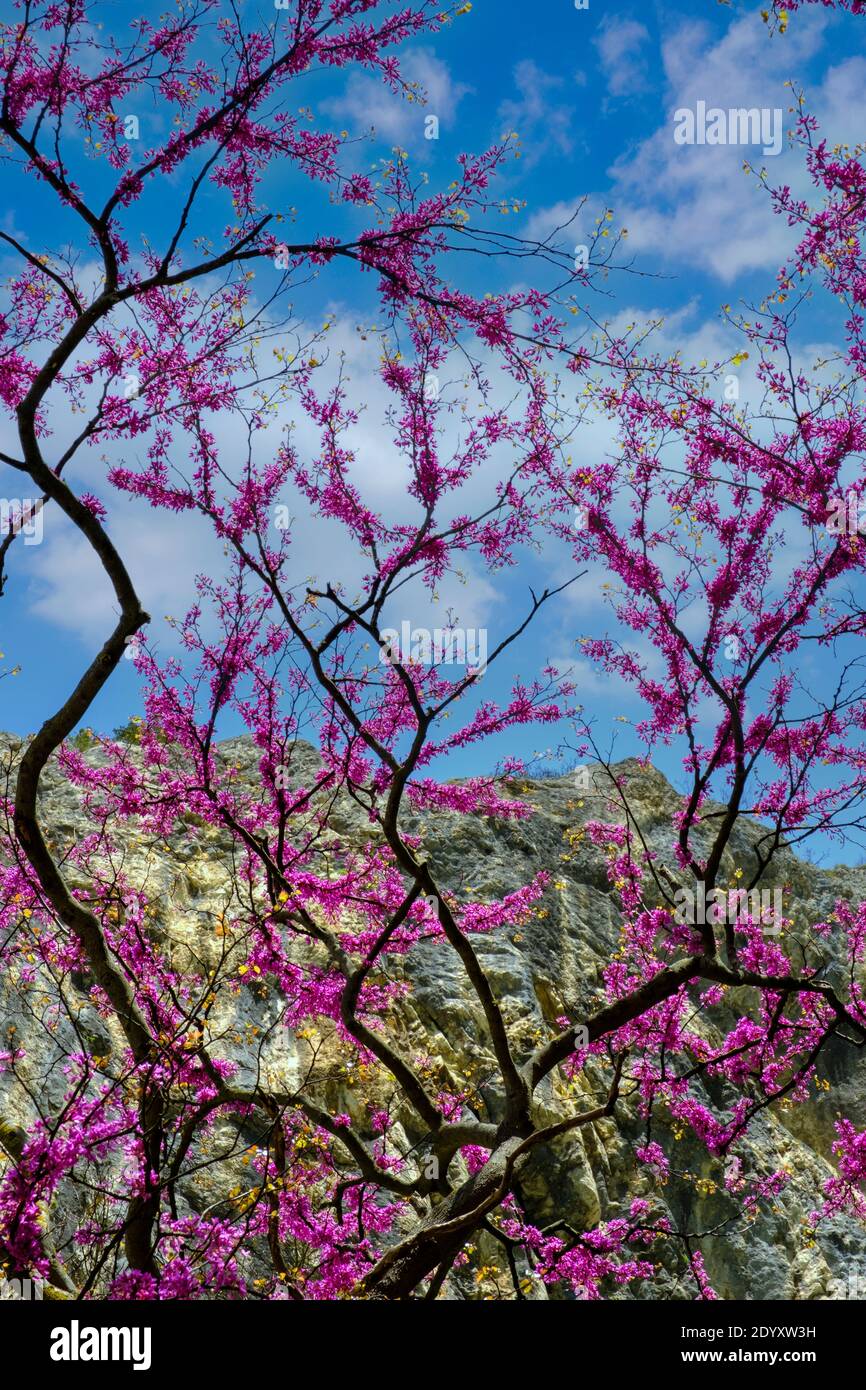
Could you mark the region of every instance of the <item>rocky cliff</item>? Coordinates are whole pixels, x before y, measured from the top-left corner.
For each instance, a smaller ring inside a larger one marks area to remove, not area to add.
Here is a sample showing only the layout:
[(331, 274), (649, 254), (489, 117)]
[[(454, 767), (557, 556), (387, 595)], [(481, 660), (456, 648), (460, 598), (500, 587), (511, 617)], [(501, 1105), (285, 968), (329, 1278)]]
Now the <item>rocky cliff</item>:
[[(866, 1063), (857, 1049), (840, 1044), (826, 1054), (819, 1071), (831, 1084), (808, 1103), (760, 1115), (746, 1145), (746, 1169), (753, 1177), (787, 1166), (793, 1179), (773, 1210), (752, 1221), (730, 1221), (731, 1202), (720, 1186), (721, 1168), (685, 1136), (663, 1136), (676, 1175), (663, 1185), (633, 1158), (643, 1131), (626, 1109), (620, 1123), (607, 1120), (568, 1136), (534, 1157), (520, 1179), (520, 1196), (536, 1225), (563, 1219), (576, 1229), (622, 1214), (634, 1196), (653, 1195), (681, 1230), (718, 1232), (699, 1241), (711, 1279), (722, 1298), (811, 1299), (866, 1296), (866, 1227), (840, 1219), (813, 1244), (806, 1224), (821, 1183), (832, 1174), (832, 1122), (839, 1111), (866, 1127)], [(441, 883), (480, 902), (521, 887), (543, 866), (555, 880), (530, 926), (478, 939), (479, 953), (515, 1035), (530, 1045), (566, 1010), (575, 1018), (599, 997), (600, 970), (616, 948), (621, 921), (602, 857), (578, 832), (587, 818), (613, 819), (604, 771), (590, 768), (589, 786), (578, 791), (571, 776), (508, 783), (508, 793), (532, 804), (533, 817), (517, 824), (445, 813), (417, 815), (406, 827), (420, 835)], [(232, 845), (229, 833), (193, 823), (178, 827), (166, 843), (145, 837), (133, 823), (112, 827), (126, 879), (145, 887), (152, 906), (152, 928), (176, 961), (217, 959), (225, 943), (215, 931), (231, 902)], [(500, 1099), (486, 1077), (493, 1072), (481, 1010), (447, 950), (428, 942), (415, 948), (405, 963), (412, 990), (400, 1007), (399, 1044), (458, 1086), (469, 1084), (494, 1119)], [(335, 1039), (274, 1028), (278, 1002), (264, 990), (242, 989), (219, 1000), (221, 1049), (247, 1069), (262, 1064), (284, 1088), (296, 1083), (315, 1048), (331, 1051), (329, 1102), (361, 1114), (356, 1083)], [(63, 1092), (63, 1074), (51, 1064), (73, 1040), (64, 1024), (54, 1032), (41, 1025), (39, 985), (23, 992), (8, 973), (0, 986), (0, 1013), (27, 1053), (16, 1078), (0, 1075), (0, 1118), (7, 1136), (25, 1133), (36, 1106), (52, 1107)], [(795, 924), (821, 920), (837, 897), (866, 899), (866, 869), (818, 869), (783, 849), (776, 862), (773, 883), (785, 884)], [(664, 776), (630, 765), (630, 794), (649, 844), (660, 851), (668, 844), (676, 795)], [(78, 793), (52, 764), (42, 783), (42, 815), (59, 847), (82, 838), (88, 828)], [(452, 1297), (511, 1296), (501, 1250), (494, 1242), (484, 1256), (487, 1284), (453, 1279), (444, 1292)], [(81, 990), (72, 1001), (80, 1030), (96, 1054), (109, 1055), (121, 1044)], [(649, 1298), (693, 1297), (673, 1252), (638, 1296)], [(247, 738), (222, 742), (218, 755), (255, 785), (259, 753)], [(222, 1196), (217, 1170), (206, 1170), (182, 1189), (182, 1200), (198, 1210)], [(552, 1120), (573, 1110), (576, 1091), (549, 1079), (538, 1100)], [(331, 813), (332, 830), (343, 837), (371, 834), (354, 805), (339, 803)], [(730, 858), (747, 869), (759, 828), (744, 819), (736, 832)], [(314, 750), (297, 747), (292, 776), (303, 782), (315, 764)], [(51, 1217), (59, 1245), (73, 1214), (60, 1201)], [(17, 741), (4, 737), (0, 751), (8, 763), (15, 760)], [(410, 1115), (400, 1116), (409, 1143), (417, 1141)], [(548, 1297), (528, 1280), (528, 1297)], [(724, 1106), (723, 1086), (712, 1097)], [(626, 1288), (614, 1296), (636, 1297)]]

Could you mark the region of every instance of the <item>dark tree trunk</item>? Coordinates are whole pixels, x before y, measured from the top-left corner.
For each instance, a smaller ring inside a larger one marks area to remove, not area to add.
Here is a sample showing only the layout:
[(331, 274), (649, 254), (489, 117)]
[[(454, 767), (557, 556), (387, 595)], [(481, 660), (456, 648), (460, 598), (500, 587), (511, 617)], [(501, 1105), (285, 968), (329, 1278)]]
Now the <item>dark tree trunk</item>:
[(411, 1298), (423, 1279), (445, 1263), (450, 1265), (474, 1230), (478, 1228), (487, 1213), (500, 1202), (509, 1190), (518, 1153), (525, 1141), (523, 1136), (515, 1136), (501, 1144), (491, 1155), (484, 1167), (441, 1202), (417, 1232), (386, 1253), (363, 1283), (362, 1290), (371, 1299), (398, 1300)]

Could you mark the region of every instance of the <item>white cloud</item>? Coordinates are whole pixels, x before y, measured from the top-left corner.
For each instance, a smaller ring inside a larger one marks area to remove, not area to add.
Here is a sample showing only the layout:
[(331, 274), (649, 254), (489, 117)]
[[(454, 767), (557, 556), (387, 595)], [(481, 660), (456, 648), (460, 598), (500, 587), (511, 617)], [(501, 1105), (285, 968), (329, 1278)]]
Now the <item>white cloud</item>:
[[(600, 208), (610, 206), (616, 210), (617, 224), (628, 228), (630, 250), (681, 266), (694, 266), (729, 284), (748, 271), (776, 269), (794, 244), (795, 233), (773, 214), (767, 192), (743, 167), (744, 161), (767, 168), (770, 184), (786, 183), (805, 195), (809, 188), (801, 150), (789, 148), (786, 140), (780, 155), (765, 157), (759, 145), (677, 145), (674, 140), (674, 113), (683, 107), (694, 110), (698, 101), (727, 110), (738, 107), (780, 109), (785, 129), (793, 126), (792, 93), (786, 82), (796, 80), (821, 47), (826, 20), (822, 14), (805, 13), (784, 44), (772, 42), (757, 14), (734, 20), (719, 40), (703, 22), (690, 20), (671, 30), (661, 45), (665, 85), (663, 121), (617, 159), (610, 170), (611, 188), (591, 196), (587, 205), (588, 233)], [(866, 59), (858, 55), (826, 69), (821, 82), (807, 90), (807, 103), (831, 144), (866, 126)], [(582, 189), (567, 197), (530, 219), (529, 235), (544, 235), (573, 212)]]
[(414, 100), (393, 92), (378, 77), (353, 71), (341, 96), (327, 99), (320, 104), (324, 114), (342, 122), (352, 135), (364, 134), (373, 128), (377, 136), (389, 142), (422, 149), (429, 143), (425, 138), (425, 117), (435, 115), (445, 129), (454, 125), (461, 99), (473, 89), (464, 84), (454, 82), (446, 64), (427, 48), (409, 50), (401, 59), (401, 73), (405, 82), (414, 85)]
[[(107, 466), (119, 462), (136, 468), (143, 443), (131, 458), (124, 443), (102, 441), (98, 455), (82, 453), (67, 476), (76, 491), (95, 491), (109, 507), (108, 531), (128, 569), (142, 603), (153, 619), (147, 635), (163, 656), (176, 648), (176, 637), (163, 621), (167, 614), (179, 619), (196, 600), (195, 579), (201, 573), (217, 579), (227, 573), (227, 559), (208, 522), (195, 514), (155, 510), (142, 499), (118, 492), (103, 482)], [(359, 333), (355, 321), (342, 306), (327, 305), (326, 317), (335, 325), (318, 351), (317, 391), (324, 396), (335, 383), (339, 372), (357, 416), (341, 440), (352, 455), (346, 473), (367, 504), (394, 524), (418, 524), (422, 507), (409, 493), (411, 464), (392, 438), (396, 427), (386, 422), (395, 399), (381, 379), (381, 341), (374, 332)], [(89, 647), (104, 640), (116, 620), (117, 607), (112, 588), (90, 546), (54, 506), (44, 510), (44, 543), (27, 554), (27, 611), (35, 619), (75, 636)], [(280, 497), (292, 515), (289, 584), (332, 582), (354, 597), (371, 565), (338, 522), (313, 515), (308, 500), (289, 486)], [(390, 617), (441, 627), (449, 610), (463, 627), (490, 626), (492, 647), (514, 617), (503, 606), (503, 591), (471, 554), (461, 563), (462, 577), (444, 575), (435, 598), (416, 581), (401, 590)], [(271, 458), (284, 441), (287, 420), (293, 423), (291, 442), (304, 466), (310, 467), (321, 451), (321, 432), (293, 400), (254, 438), (257, 459)], [(489, 505), (495, 480), (508, 472), (515, 460), (504, 446), (484, 470), (477, 470), (443, 509), (439, 524), (446, 524), (455, 512), (468, 515)], [(246, 426), (241, 417), (223, 411), (218, 422), (219, 453), (229, 474), (242, 468), (248, 445)], [(466, 423), (460, 411), (443, 417), (442, 456), (459, 447)], [(453, 363), (440, 367), (443, 397), (461, 389), (466, 366), (455, 352)], [(61, 450), (75, 431), (76, 421), (60, 408), (53, 417), (55, 448)], [(170, 457), (185, 471), (184, 437), (180, 434)], [(503, 381), (496, 397), (505, 409), (514, 384)], [(262, 348), (262, 370), (268, 370), (270, 344)], [(490, 379), (496, 384), (498, 375), (490, 363)]]
[[(166, 615), (181, 617), (194, 598), (194, 580), (197, 573), (219, 574), (224, 565), (221, 544), (196, 516), (157, 512), (144, 503), (112, 495), (110, 535), (124, 561), (144, 607), (153, 620), (148, 630), (148, 641), (153, 637), (165, 647), (168, 634), (163, 620)], [(35, 617), (76, 635), (88, 646), (105, 641), (118, 617), (118, 607), (113, 589), (92, 548), (56, 508), (50, 506), (45, 510), (44, 540), (30, 572), (32, 578), (29, 611)], [(168, 645), (175, 645), (169, 635)]]
[(606, 18), (600, 26), (594, 42), (599, 54), (602, 71), (607, 81), (609, 94), (614, 97), (627, 96), (645, 90), (648, 84), (648, 57), (644, 50), (650, 39), (649, 33), (644, 25), (633, 19), (618, 19)]
[[(513, 129), (520, 136), (524, 151), (526, 167), (530, 167), (547, 152), (554, 149), (564, 154), (570, 154), (574, 148), (576, 123), (574, 108), (563, 101), (564, 83), (562, 78), (546, 73), (531, 59), (523, 59), (515, 66), (513, 76), (518, 96), (501, 102), (498, 113), (502, 127), (500, 134)], [(579, 72), (574, 74), (573, 81), (577, 87), (585, 81), (584, 75)]]

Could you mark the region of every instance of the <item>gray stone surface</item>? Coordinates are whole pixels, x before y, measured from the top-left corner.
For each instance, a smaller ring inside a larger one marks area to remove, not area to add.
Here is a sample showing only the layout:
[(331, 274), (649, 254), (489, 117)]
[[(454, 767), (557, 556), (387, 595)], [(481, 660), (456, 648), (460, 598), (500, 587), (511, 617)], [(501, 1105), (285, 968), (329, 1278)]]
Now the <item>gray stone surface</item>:
[[(565, 886), (544, 895), (543, 913), (524, 928), (477, 939), (477, 949), (520, 1047), (527, 1052), (565, 1010), (575, 1017), (599, 998), (601, 970), (615, 948), (621, 920), (601, 855), (585, 841), (572, 848), (565, 836), (588, 818), (614, 819), (602, 771), (593, 768), (590, 788), (576, 791), (571, 778), (520, 779), (504, 789), (532, 804), (533, 817), (517, 824), (447, 813), (411, 816), (405, 826), (418, 834), (443, 887), (481, 902), (522, 886), (542, 867)], [(866, 1228), (850, 1220), (838, 1220), (811, 1246), (804, 1229), (821, 1183), (832, 1174), (833, 1119), (841, 1112), (866, 1125), (866, 1065), (859, 1050), (838, 1044), (820, 1067), (833, 1088), (804, 1105), (761, 1115), (745, 1147), (747, 1173), (766, 1174), (785, 1164), (794, 1177), (775, 1209), (750, 1222), (741, 1219), (700, 1244), (710, 1276), (723, 1298), (810, 1299), (837, 1296), (853, 1270), (866, 1270)], [(653, 1195), (681, 1229), (706, 1230), (725, 1220), (732, 1206), (718, 1187), (722, 1170), (695, 1143), (658, 1131), (674, 1167), (691, 1175), (660, 1187), (632, 1155), (642, 1129), (626, 1106), (620, 1124), (608, 1119), (537, 1154), (520, 1178), (520, 1195), (532, 1219), (542, 1225), (563, 1218), (577, 1229), (624, 1213), (635, 1196)], [(192, 823), (178, 827), (166, 846), (146, 838), (133, 823), (112, 824), (128, 879), (146, 885), (154, 910), (151, 928), (182, 965), (185, 951), (213, 961), (220, 947), (212, 928), (231, 891), (231, 839), (227, 832)], [(493, 1118), (499, 1107), (484, 1019), (449, 950), (427, 942), (416, 947), (405, 963), (413, 992), (399, 1008), (398, 1035), (409, 1056), (423, 1053), (458, 1085), (469, 1075)], [(0, 980), (0, 1011), (27, 1048), (20, 1084), (8, 1074), (0, 1079), (0, 1119), (24, 1131), (34, 1115), (34, 1094), (48, 1111), (58, 1104), (65, 1088), (57, 1057), (75, 1041), (67, 1021), (54, 1034), (42, 1026), (37, 990), (23, 996)], [(278, 999), (246, 989), (221, 998), (216, 1019), (223, 1052), (241, 1063), (241, 1080), (261, 1063), (281, 1086), (294, 1086), (308, 1055), (307, 1043), (279, 1025)], [(821, 870), (783, 850), (770, 881), (788, 887), (797, 926), (821, 919), (837, 897), (866, 898), (866, 870), (852, 868)], [(661, 773), (620, 764), (631, 776), (630, 793), (649, 844), (665, 858), (676, 795)], [(44, 776), (40, 810), (58, 845), (76, 840), (88, 830), (79, 794), (52, 764)], [(93, 1052), (110, 1053), (120, 1042), (73, 981), (65, 984), (81, 1032)], [(682, 1257), (670, 1254), (637, 1297), (693, 1297), (682, 1279)], [(218, 754), (254, 788), (259, 754), (247, 737), (221, 743)], [(539, 1114), (552, 1120), (571, 1112), (581, 1092), (549, 1078), (539, 1092)], [(210, 1169), (183, 1189), (180, 1200), (199, 1210), (219, 1197), (224, 1175)], [(330, 817), (331, 832), (351, 839), (372, 833), (357, 806), (340, 802)], [(748, 872), (758, 827), (744, 819), (737, 828), (725, 871), (740, 863)], [(328, 1100), (361, 1116), (357, 1094), (335, 1066)], [(308, 782), (317, 765), (314, 750), (298, 745), (293, 760), (294, 779)], [(51, 1218), (58, 1230), (70, 1228), (76, 1199), (61, 1197)], [(241, 1139), (224, 1121), (208, 1139), (231, 1150)], [(420, 1139), (409, 1110), (398, 1114), (409, 1143)], [(456, 1279), (447, 1288), (452, 1297), (473, 1296), (471, 1285)], [(15, 751), (16, 741), (0, 735), (0, 755)], [(720, 1087), (711, 1097), (717, 1105), (731, 1099)]]

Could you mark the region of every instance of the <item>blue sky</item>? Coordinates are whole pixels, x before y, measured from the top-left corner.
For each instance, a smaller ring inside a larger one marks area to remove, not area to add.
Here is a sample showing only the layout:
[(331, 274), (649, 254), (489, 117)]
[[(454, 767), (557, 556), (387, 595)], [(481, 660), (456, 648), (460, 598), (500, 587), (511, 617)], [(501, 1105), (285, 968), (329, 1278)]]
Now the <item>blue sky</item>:
[[(617, 274), (595, 309), (621, 323), (664, 316), (659, 340), (696, 359), (725, 357), (740, 346), (719, 320), (719, 305), (760, 298), (790, 243), (790, 235), (742, 166), (744, 155), (767, 165), (772, 182), (803, 183), (801, 161), (786, 150), (766, 161), (756, 148), (678, 148), (672, 139), (673, 111), (703, 99), (708, 105), (782, 108), (789, 126), (790, 79), (802, 85), (829, 138), (854, 140), (866, 130), (866, 24), (817, 9), (795, 15), (786, 34), (769, 38), (756, 5), (701, 3), (628, 4), (594, 0), (578, 11), (571, 0), (547, 0), (532, 7), (514, 0), (475, 0), (471, 11), (438, 36), (410, 46), (403, 68), (428, 93), (426, 107), (399, 102), (366, 75), (324, 74), (300, 79), (297, 98), (334, 126), (367, 137), (356, 149), (360, 168), (399, 144), (435, 186), (450, 182), (458, 152), (481, 149), (510, 129), (520, 133), (522, 158), (508, 167), (501, 189), (528, 204), (508, 225), (509, 232), (545, 233), (587, 196), (586, 227), (608, 207), (628, 233), (629, 254), (643, 275)], [(43, 545), (16, 548), (0, 610), (0, 647), (22, 674), (0, 682), (0, 727), (25, 734), (53, 711), (109, 628), (112, 606), (105, 582), (76, 537), (47, 515)], [(147, 508), (124, 501), (113, 515), (113, 529), (154, 620), (153, 637), (166, 652), (172, 640), (162, 618), (185, 611), (196, 570), (214, 573), (221, 563), (219, 547), (180, 518), (160, 519)], [(578, 584), (515, 645), (509, 669), (486, 676), (484, 696), (503, 696), (515, 670), (528, 679), (548, 661), (574, 662), (576, 637), (607, 628), (594, 578)], [(512, 576), (497, 585), (471, 574), (464, 589), (444, 595), (465, 625), (488, 625), (491, 645), (528, 600), (528, 585), (563, 582), (570, 562), (564, 553), (527, 556)], [(353, 332), (369, 304), (350, 270), (337, 268), (319, 281), (302, 311), (335, 316), (335, 341), (348, 352), (361, 397), (375, 406), (375, 352)], [(66, 234), (37, 191), (12, 179), (0, 221), (36, 252), (51, 251)], [(297, 233), (346, 232), (351, 223), (276, 169), (267, 186), (267, 200), (276, 210), (298, 205)], [(103, 730), (121, 724), (141, 706), (133, 663), (124, 662), (86, 721)], [(556, 745), (558, 733), (538, 731), (453, 759), (453, 774), (488, 770), (503, 753)], [(584, 701), (608, 728), (611, 714), (638, 715), (636, 703), (612, 707), (612, 692), (578, 662)], [(305, 525), (299, 544), (299, 567), (322, 578), (323, 537)], [(158, 238), (164, 219), (163, 199), (180, 192), (168, 187), (142, 208), (138, 228)], [(95, 454), (71, 478), (110, 501)], [(833, 332), (832, 314), (816, 311), (807, 333), (816, 344)], [(372, 461), (368, 478), (386, 503), (390, 486)], [(17, 497), (21, 484), (2, 469), (0, 496)], [(424, 118), (439, 116), (439, 140), (424, 140)], [(117, 28), (120, 6), (104, 5), (105, 25)], [(617, 747), (623, 755), (635, 750), (623, 723)], [(161, 113), (144, 112), (144, 127), (158, 132)], [(478, 270), (465, 266), (468, 287), (483, 288)], [(82, 183), (94, 187), (95, 167), (82, 162)], [(59, 441), (71, 424), (58, 416), (54, 422)], [(245, 4), (248, 22), (267, 7)], [(366, 443), (375, 454), (376, 435), (372, 418)], [(605, 448), (604, 438), (589, 436), (586, 448)], [(0, 253), (4, 273), (12, 262)]]

